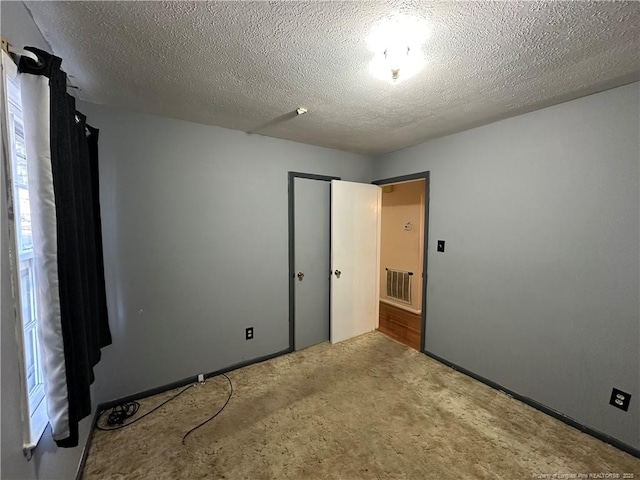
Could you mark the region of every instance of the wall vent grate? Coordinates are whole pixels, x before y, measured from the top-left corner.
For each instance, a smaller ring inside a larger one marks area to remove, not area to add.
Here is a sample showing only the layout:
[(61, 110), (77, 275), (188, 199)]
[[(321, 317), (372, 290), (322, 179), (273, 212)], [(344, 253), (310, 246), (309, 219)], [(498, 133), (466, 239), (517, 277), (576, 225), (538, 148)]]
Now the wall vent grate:
[(411, 292), (413, 273), (404, 271), (386, 268), (386, 285), (387, 297), (398, 300), (411, 305)]

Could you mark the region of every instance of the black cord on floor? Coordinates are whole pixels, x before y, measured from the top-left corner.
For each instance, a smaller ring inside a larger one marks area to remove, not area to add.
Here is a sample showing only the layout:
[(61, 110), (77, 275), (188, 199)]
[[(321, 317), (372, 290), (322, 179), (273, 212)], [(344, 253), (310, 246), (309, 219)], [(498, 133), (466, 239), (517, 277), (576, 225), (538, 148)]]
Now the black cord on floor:
[(120, 429), (131, 425), (144, 418), (179, 396), (194, 385), (193, 384), (186, 387), (182, 390), (148, 412), (136, 419), (124, 425), (124, 421), (136, 414), (139, 409), (140, 405), (137, 401), (124, 403), (116, 406), (111, 409), (107, 418), (107, 425), (111, 425), (111, 428), (100, 427), (99, 422), (105, 411), (101, 412), (96, 423), (96, 429), (104, 431), (108, 431)]
[(229, 384), (230, 389), (229, 394), (227, 399), (220, 409), (214, 414), (204, 421), (190, 430), (182, 437), (182, 442), (184, 446), (186, 437), (215, 418), (222, 412), (229, 402), (233, 394), (233, 385), (230, 379), (225, 373), (220, 374), (225, 377)]
[[(101, 412), (96, 423), (96, 429), (104, 431), (111, 431), (127, 427), (133, 424), (149, 415), (176, 398), (195, 385), (195, 383), (186, 387), (179, 392), (140, 417), (128, 423), (124, 423), (127, 419), (133, 416), (138, 412), (140, 405), (137, 401), (128, 402), (113, 407), (109, 413), (107, 419), (107, 424), (111, 428), (104, 428), (99, 425), (100, 420), (106, 411)], [(183, 436), (182, 441), (184, 446), (187, 436), (214, 419), (223, 411), (231, 399), (233, 394), (233, 385), (230, 379), (225, 373), (220, 374), (225, 377), (229, 384), (229, 394), (225, 402), (217, 412), (201, 423), (191, 429)]]

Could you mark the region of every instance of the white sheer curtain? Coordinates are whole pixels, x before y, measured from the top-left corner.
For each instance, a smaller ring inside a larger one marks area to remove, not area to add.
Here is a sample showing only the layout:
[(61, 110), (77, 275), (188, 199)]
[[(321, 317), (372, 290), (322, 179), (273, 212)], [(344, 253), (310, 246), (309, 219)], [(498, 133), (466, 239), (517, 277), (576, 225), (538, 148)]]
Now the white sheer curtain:
[(39, 332), (48, 416), (54, 439), (58, 440), (69, 436), (69, 422), (67, 392), (67, 385), (61, 317), (58, 272), (56, 207), (51, 163), (50, 138), (50, 93), (48, 77), (20, 73), (23, 113), (26, 140), (33, 242), (36, 262), (36, 274), (38, 279), (37, 299), (40, 327)]
[[(111, 343), (105, 285), (99, 198), (98, 130), (88, 125), (85, 116), (76, 110), (75, 99), (67, 93), (67, 75), (61, 68), (62, 59), (37, 48), (26, 46), (17, 68), (9, 56), (3, 53), (3, 72), (11, 70), (10, 76), (3, 73), (3, 85), (12, 87), (10, 102), (3, 102), (7, 114), (2, 116), (5, 138), (11, 133), (12, 138), (4, 143), (10, 148), (8, 174), (12, 193), (7, 200), (17, 199), (9, 213), (12, 226), (14, 298), (19, 338), (18, 345), (23, 349), (21, 369), (24, 394), (32, 420), (35, 407), (45, 412), (35, 420), (46, 419), (51, 425), (54, 440), (59, 447), (70, 448), (79, 445), (79, 421), (92, 413), (90, 386), (95, 378), (93, 369), (101, 357), (101, 349)], [(31, 448), (44, 427), (31, 435), (30, 442), (25, 441), (25, 449)]]
[[(13, 59), (2, 51), (3, 154), (7, 179), (7, 192), (11, 214), (30, 217), (29, 222), (21, 218), (10, 226), (12, 233), (10, 242), (14, 266), (13, 285), (16, 319), (16, 334), (20, 352), (23, 390), (24, 450), (28, 451), (35, 447), (46, 424), (50, 423), (54, 439), (63, 438), (69, 436), (69, 417), (66, 370), (61, 320), (58, 271), (56, 210), (51, 161), (50, 140), (50, 91), (48, 78), (42, 76), (19, 73)], [(16, 175), (27, 179), (28, 205), (19, 203), (25, 200), (24, 196), (16, 203), (12, 196), (18, 197), (14, 179)], [(31, 320), (37, 322), (37, 341), (34, 345), (24, 327)], [(35, 388), (29, 383), (30, 375), (43, 383), (44, 398), (33, 395)], [(24, 237), (29, 239), (29, 267), (24, 267)], [(26, 226), (26, 232), (20, 230), (20, 221)], [(31, 369), (37, 370), (31, 375)]]

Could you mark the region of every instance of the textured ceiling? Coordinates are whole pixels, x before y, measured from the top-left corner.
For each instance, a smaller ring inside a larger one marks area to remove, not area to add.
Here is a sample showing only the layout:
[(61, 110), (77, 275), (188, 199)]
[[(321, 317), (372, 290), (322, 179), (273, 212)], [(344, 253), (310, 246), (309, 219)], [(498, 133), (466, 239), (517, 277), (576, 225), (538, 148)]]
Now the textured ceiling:
[[(36, 22), (80, 90), (78, 96), (84, 100), (375, 156), (434, 138), (637, 80), (640, 67), (640, 4), (635, 2), (290, 2), (26, 2)], [(372, 56), (365, 41), (371, 27), (381, 18), (399, 12), (421, 16), (431, 25), (432, 33), (423, 50), (427, 63), (421, 74), (395, 86), (371, 77), (368, 66)], [(290, 113), (298, 106), (307, 107), (309, 114), (296, 117)]]

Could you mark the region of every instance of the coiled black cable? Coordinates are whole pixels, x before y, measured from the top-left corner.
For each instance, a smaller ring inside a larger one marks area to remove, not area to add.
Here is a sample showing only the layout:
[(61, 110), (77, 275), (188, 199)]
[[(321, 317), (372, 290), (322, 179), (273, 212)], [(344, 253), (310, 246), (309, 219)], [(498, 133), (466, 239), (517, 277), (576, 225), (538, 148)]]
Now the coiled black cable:
[(137, 401), (127, 403), (123, 404), (113, 407), (107, 418), (106, 424), (110, 426), (121, 425), (129, 418), (135, 415), (139, 409), (140, 405)]
[(104, 431), (108, 431), (120, 429), (131, 425), (139, 421), (149, 415), (176, 398), (195, 385), (193, 384), (186, 387), (182, 390), (148, 412), (136, 419), (128, 423), (124, 424), (124, 421), (136, 414), (139, 409), (140, 405), (138, 402), (134, 401), (121, 404), (112, 408), (107, 418), (107, 425), (112, 426), (109, 428), (101, 427), (99, 423), (100, 419), (105, 411), (101, 412), (96, 423), (96, 429)]
[[(195, 385), (195, 383), (186, 387), (148, 412), (136, 419), (128, 423), (124, 423), (127, 419), (132, 417), (138, 412), (140, 405), (137, 401), (127, 402), (113, 407), (109, 413), (106, 422), (109, 428), (101, 427), (99, 422), (106, 411), (101, 412), (96, 423), (96, 429), (103, 431), (111, 431), (127, 427), (141, 420), (176, 398)], [(230, 378), (225, 373), (220, 374), (225, 377), (229, 384), (229, 394), (224, 404), (219, 408), (217, 412), (202, 422), (185, 433), (182, 439), (182, 444), (185, 445), (185, 440), (189, 435), (215, 418), (224, 410), (231, 399), (233, 394), (233, 385)]]

